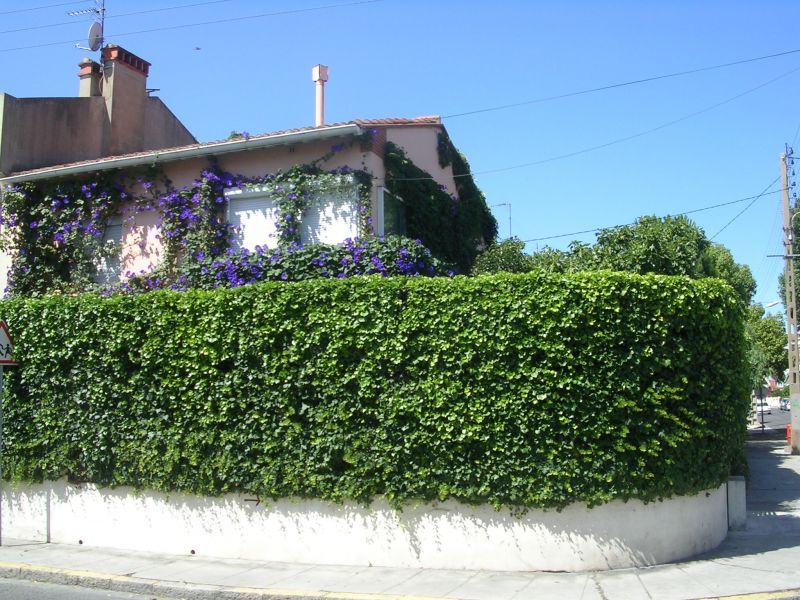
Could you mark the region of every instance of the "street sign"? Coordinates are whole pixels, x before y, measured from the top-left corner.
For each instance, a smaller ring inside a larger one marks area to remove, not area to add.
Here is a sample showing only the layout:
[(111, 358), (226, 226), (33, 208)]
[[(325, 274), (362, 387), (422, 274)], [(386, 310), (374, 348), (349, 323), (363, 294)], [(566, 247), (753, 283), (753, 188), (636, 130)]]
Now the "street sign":
[(5, 321), (0, 320), (0, 367), (5, 366), (16, 366), (17, 364), (13, 358), (13, 341), (9, 333), (7, 325)]

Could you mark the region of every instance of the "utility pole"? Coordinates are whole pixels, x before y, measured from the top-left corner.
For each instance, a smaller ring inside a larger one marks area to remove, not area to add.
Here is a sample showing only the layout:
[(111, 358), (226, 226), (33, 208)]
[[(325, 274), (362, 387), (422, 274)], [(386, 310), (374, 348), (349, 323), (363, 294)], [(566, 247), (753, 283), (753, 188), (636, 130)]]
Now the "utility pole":
[(787, 164), (790, 156), (787, 148), (787, 153), (780, 156), (783, 211), (784, 247), (784, 279), (787, 326), (789, 375), (787, 379), (790, 391), (791, 439), (791, 454), (800, 454), (800, 377), (798, 359), (798, 337), (796, 301), (796, 289), (794, 269), (794, 237), (792, 213), (789, 197), (789, 185)]

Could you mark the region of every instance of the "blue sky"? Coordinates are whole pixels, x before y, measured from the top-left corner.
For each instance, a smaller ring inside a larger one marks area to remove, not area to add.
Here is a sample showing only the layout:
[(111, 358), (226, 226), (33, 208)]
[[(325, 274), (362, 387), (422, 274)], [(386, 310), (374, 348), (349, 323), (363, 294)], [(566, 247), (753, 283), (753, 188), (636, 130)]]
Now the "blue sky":
[[(331, 76), (326, 89), (326, 121), (441, 114), (454, 143), (464, 152), (490, 205), (498, 218), (502, 238), (510, 233), (527, 241), (530, 252), (545, 244), (564, 249), (572, 239), (593, 242), (593, 233), (544, 240), (540, 238), (633, 222), (638, 216), (675, 214), (759, 195), (779, 174), (779, 157), (786, 144), (800, 144), (800, 55), (796, 32), (800, 3), (786, 0), (571, 1), (385, 0), (355, 4), (346, 0), (161, 0), (107, 0), (106, 38), (153, 63), (149, 84), (201, 141), (224, 138), (233, 130), (259, 133), (314, 124), (314, 89), (310, 73), (314, 63), (328, 64)], [(0, 90), (19, 97), (76, 95), (78, 61), (90, 53), (73, 45), (84, 37), (92, 16), (68, 16), (66, 12), (94, 7), (94, 0), (69, 2), (54, 0), (0, 1)], [(737, 218), (750, 201), (690, 214), (695, 222), (752, 269), (759, 285), (755, 300), (777, 300), (777, 279), (783, 261), (766, 255), (781, 253), (780, 193), (765, 194)], [(505, 109), (455, 116), (468, 112), (785, 52), (785, 56)], [(590, 152), (584, 150), (631, 138)], [(12, 49), (54, 43), (45, 47)]]

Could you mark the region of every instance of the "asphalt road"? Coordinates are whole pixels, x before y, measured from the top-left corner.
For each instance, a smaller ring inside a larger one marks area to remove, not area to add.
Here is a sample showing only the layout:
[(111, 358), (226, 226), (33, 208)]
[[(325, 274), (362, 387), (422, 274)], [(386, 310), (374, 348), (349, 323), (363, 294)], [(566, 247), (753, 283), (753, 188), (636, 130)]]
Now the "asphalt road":
[(0, 600), (167, 600), (162, 597), (157, 599), (152, 596), (137, 595), (123, 592), (113, 592), (106, 590), (89, 589), (75, 586), (68, 586), (11, 579), (0, 579)]
[[(764, 414), (763, 417), (765, 429), (781, 429), (785, 430), (786, 426), (790, 421), (790, 411), (779, 410), (778, 408), (772, 408), (770, 414)], [(760, 412), (757, 416), (758, 423), (761, 423), (761, 416)]]

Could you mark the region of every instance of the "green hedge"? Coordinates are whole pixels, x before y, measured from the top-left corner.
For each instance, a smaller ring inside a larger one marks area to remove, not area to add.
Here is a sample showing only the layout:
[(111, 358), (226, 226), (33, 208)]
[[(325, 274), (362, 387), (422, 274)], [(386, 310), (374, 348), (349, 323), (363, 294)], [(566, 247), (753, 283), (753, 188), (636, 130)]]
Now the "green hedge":
[(740, 465), (748, 402), (741, 307), (728, 287), (720, 281), (596, 272), (571, 275), (524, 274), (445, 279), (361, 277), (350, 280), (268, 283), (216, 291), (166, 292), (108, 298), (91, 295), (4, 301), (0, 310), (15, 337), (18, 368), (6, 369), (4, 474), (15, 480), (37, 481), (64, 477), (101, 484), (215, 495), (227, 492), (367, 501), (378, 494), (398, 505), (407, 500), (456, 498), (469, 503), (555, 508), (580, 500), (594, 504), (618, 497), (648, 500), (715, 487)]

